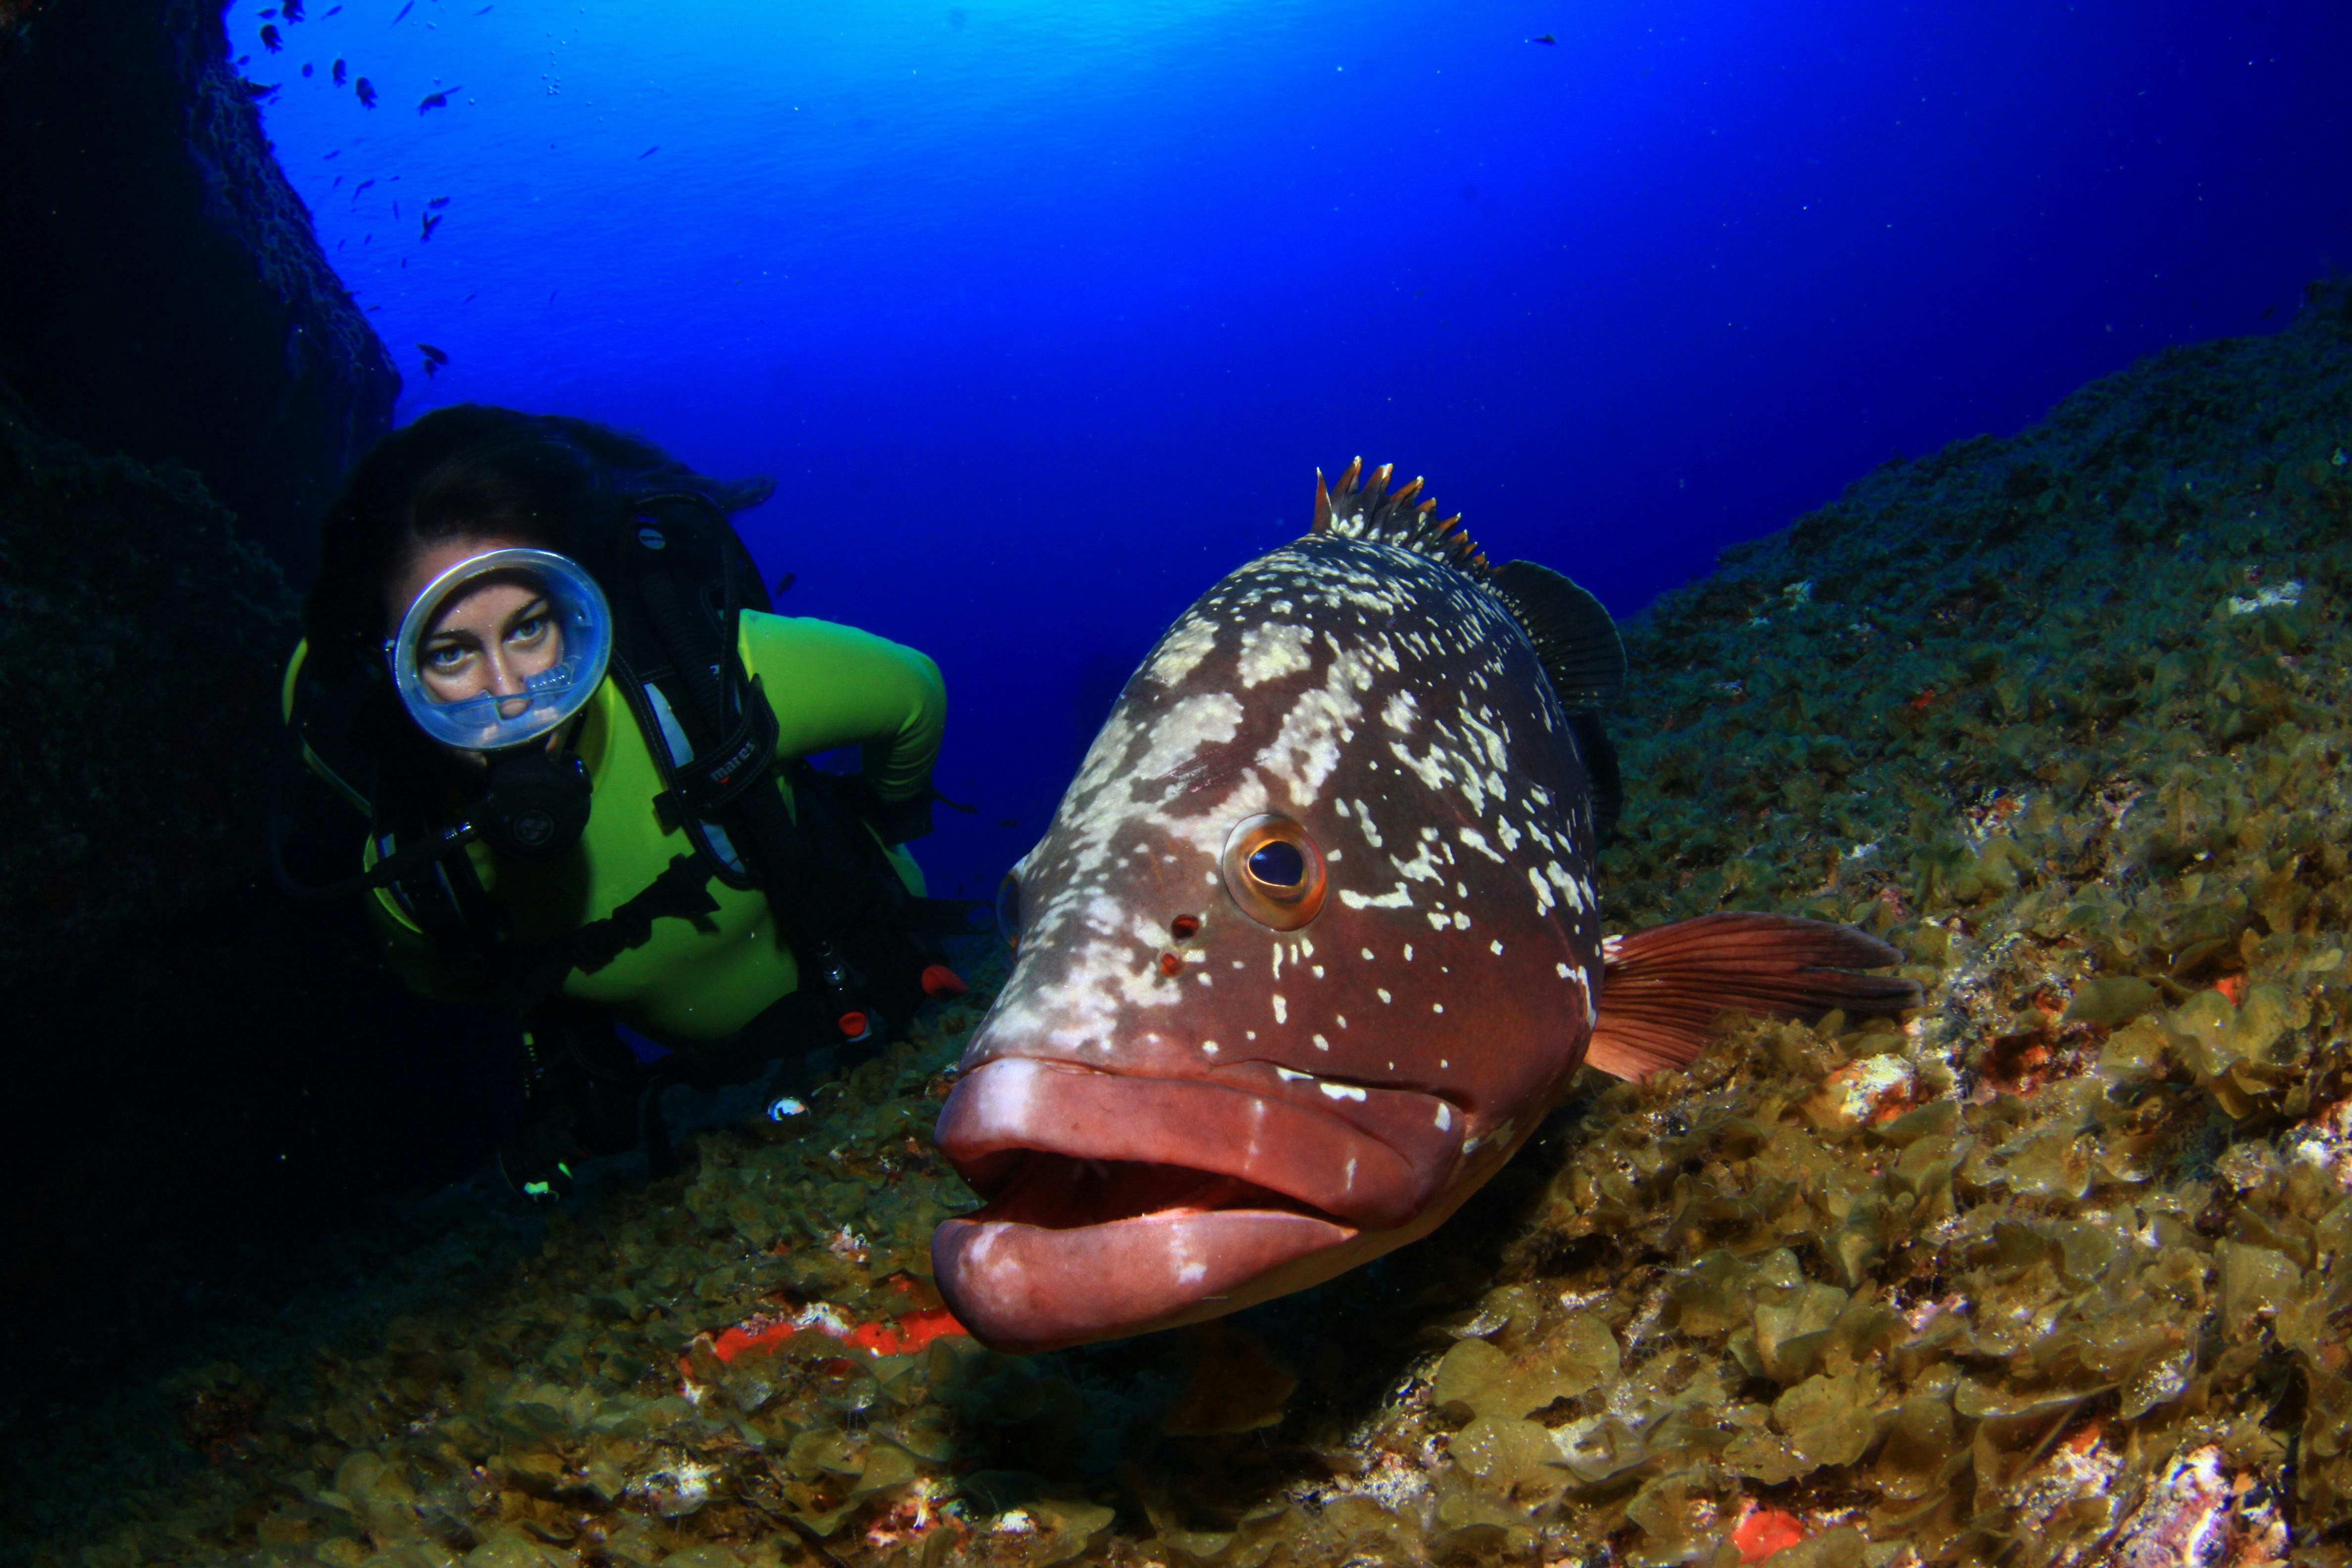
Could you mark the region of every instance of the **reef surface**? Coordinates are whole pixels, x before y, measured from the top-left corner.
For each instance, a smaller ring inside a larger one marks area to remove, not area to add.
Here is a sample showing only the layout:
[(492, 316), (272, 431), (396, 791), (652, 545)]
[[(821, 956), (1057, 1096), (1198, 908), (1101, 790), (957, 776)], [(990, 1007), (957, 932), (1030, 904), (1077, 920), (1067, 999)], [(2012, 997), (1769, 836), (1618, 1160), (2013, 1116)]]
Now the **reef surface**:
[[(1202, 1329), (1017, 1361), (953, 1333), (925, 1274), (931, 1224), (970, 1200), (928, 1142), (958, 1051), (1002, 969), (885, 1054), (779, 1111), (700, 1136), (681, 1176), (650, 1184), (620, 1171), (528, 1237), (489, 1200), (442, 1215), (440, 1247), (471, 1248), (467, 1270), (388, 1260), (381, 1310), (292, 1310), (278, 1345), (184, 1370), (170, 1385), (186, 1464), (176, 1477), (51, 1479), (108, 1519), (31, 1555), (62, 1564), (741, 1565), (775, 1563), (1550, 1564), (2352, 1563), (2352, 291), (2326, 284), (2280, 335), (2176, 349), (2084, 390), (2031, 430), (1889, 466), (1631, 623), (1632, 693), (1619, 716), (1630, 808), (1605, 863), (1608, 916), (1618, 929), (1736, 906), (1860, 922), (1902, 946), (1929, 1000), (1908, 1022), (1731, 1025), (1690, 1070), (1634, 1087), (1587, 1082), (1505, 1174), (1429, 1241), (1317, 1290)], [(161, 1440), (126, 1426), (113, 1452)]]

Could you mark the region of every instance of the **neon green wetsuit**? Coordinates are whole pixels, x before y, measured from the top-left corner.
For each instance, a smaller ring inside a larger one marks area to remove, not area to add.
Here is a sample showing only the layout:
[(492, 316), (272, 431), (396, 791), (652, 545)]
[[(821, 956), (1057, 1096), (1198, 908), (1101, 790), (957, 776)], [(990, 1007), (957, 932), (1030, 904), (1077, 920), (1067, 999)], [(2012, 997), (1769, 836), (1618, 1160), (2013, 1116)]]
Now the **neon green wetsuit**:
[[(792, 759), (856, 743), (863, 749), (865, 776), (887, 803), (907, 802), (927, 789), (944, 723), (945, 694), (936, 664), (919, 652), (847, 626), (746, 611), (738, 642), (747, 670), (761, 682), (779, 722), (778, 756)], [(507, 914), (514, 939), (528, 945), (554, 942), (640, 894), (690, 845), (682, 829), (665, 830), (653, 805), (666, 786), (638, 723), (609, 675), (582, 710), (569, 748), (586, 766), (593, 790), (590, 821), (578, 847), (542, 865), (509, 863), (477, 840), (467, 850), (484, 888)], [(732, 889), (713, 878), (709, 889), (719, 907), (698, 919), (657, 918), (647, 941), (590, 974), (573, 971), (561, 987), (564, 995), (595, 1005), (657, 1041), (691, 1042), (728, 1036), (798, 986), (798, 967), (762, 892)], [(392, 963), (414, 987), (446, 1000), (478, 1000), (385, 889), (376, 893), (373, 912), (390, 941)], [(888, 852), (909, 892), (923, 894), (922, 873), (901, 847)], [(304, 652), (298, 648), (287, 684), (289, 699)]]

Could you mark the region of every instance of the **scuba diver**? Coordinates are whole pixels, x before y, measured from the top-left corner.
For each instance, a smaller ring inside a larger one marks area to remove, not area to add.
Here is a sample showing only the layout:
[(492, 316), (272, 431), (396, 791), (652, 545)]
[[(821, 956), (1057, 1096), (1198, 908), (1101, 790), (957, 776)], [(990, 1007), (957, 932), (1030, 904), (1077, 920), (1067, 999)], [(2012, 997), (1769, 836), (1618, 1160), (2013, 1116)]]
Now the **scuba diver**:
[[(673, 1163), (658, 1106), (663, 1087), (743, 1082), (780, 1056), (877, 1044), (905, 1026), (925, 997), (961, 992), (937, 938), (967, 927), (971, 906), (930, 899), (905, 842), (928, 832), (946, 697), (936, 665), (922, 654), (849, 626), (777, 615), (729, 518), (772, 492), (771, 481), (722, 482), (697, 474), (652, 444), (577, 418), (462, 405), (428, 414), (382, 439), (349, 473), (322, 525), (320, 567), (284, 685), (284, 710), (310, 768), (368, 821), (357, 874), (325, 888), (283, 882), (309, 898), (364, 895), (397, 973), (433, 998), (511, 1008), (523, 1020), (525, 1121), (499, 1152), (508, 1181), (534, 1199), (562, 1197), (582, 1156), (644, 1144), (656, 1173)], [(854, 744), (862, 765), (854, 776), (818, 771), (808, 757)]]

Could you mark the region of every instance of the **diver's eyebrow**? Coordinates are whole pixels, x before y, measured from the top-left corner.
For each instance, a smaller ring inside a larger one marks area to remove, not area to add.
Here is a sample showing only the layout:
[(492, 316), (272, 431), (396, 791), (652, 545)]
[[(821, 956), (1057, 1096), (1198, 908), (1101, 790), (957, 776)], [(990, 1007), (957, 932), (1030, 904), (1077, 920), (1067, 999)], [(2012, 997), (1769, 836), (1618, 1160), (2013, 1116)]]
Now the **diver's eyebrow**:
[(535, 598), (512, 614), (505, 622), (505, 629), (510, 630), (521, 622), (536, 617), (551, 615), (550, 600), (545, 595)]

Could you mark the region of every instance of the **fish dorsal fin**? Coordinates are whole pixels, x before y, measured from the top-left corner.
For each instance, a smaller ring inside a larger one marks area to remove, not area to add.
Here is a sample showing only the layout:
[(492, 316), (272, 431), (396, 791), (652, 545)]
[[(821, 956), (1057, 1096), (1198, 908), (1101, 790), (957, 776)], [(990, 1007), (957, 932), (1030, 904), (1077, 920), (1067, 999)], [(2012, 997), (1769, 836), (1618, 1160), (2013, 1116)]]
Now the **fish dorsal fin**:
[(1488, 584), (1505, 603), (1531, 641), (1563, 707), (1572, 712), (1596, 710), (1612, 706), (1622, 694), (1626, 676), (1626, 655), (1612, 619), (1597, 598), (1564, 575), (1529, 561), (1512, 561), (1493, 571)]
[(1895, 965), (1903, 955), (1889, 944), (1851, 927), (1767, 913), (1722, 912), (1612, 938), (1605, 944), (1601, 1007), (1584, 1063), (1620, 1079), (1638, 1079), (1654, 1071), (1684, 1067), (1698, 1054), (1721, 1014), (1735, 1009), (1759, 1016), (1815, 1018), (1835, 1008), (1851, 1014), (1898, 1012), (1922, 1004), (1920, 986), (1906, 977), (1849, 973)]
[(1327, 488), (1323, 473), (1318, 468), (1313, 531), (1402, 547), (1455, 567), (1484, 582), (1491, 570), (1487, 560), (1460, 527), (1460, 514), (1439, 521), (1433, 498), (1416, 501), (1424, 481), (1417, 477), (1391, 494), (1388, 490), (1394, 466), (1383, 465), (1364, 475), (1360, 458), (1352, 459), (1334, 488)]

